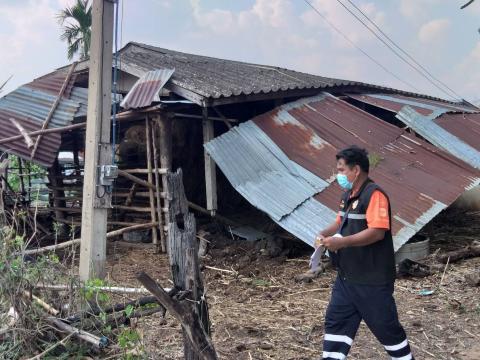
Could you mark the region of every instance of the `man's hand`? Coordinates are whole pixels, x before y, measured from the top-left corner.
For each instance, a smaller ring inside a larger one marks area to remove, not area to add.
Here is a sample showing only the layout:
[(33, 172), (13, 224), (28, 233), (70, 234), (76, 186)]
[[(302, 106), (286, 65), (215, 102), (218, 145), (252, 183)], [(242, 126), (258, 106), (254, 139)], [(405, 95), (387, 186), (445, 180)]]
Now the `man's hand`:
[(316, 250), (320, 245), (321, 247), (323, 240), (326, 238), (320, 233), (316, 236), (315, 240), (314, 247)]
[(335, 237), (326, 237), (322, 239), (321, 245), (322, 245), (330, 251), (334, 252), (344, 247), (345, 247), (344, 237), (339, 237), (333, 236)]

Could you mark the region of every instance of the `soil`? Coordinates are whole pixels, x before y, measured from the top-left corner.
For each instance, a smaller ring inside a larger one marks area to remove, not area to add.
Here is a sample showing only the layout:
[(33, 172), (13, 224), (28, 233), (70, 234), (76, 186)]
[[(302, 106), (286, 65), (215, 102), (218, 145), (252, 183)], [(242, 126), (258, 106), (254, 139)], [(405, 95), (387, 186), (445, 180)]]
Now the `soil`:
[[(255, 244), (239, 240), (230, 241), (219, 232), (212, 243), (213, 247), (202, 261), (204, 279), (209, 307), (213, 341), (221, 359), (318, 359), (321, 355), (325, 312), (330, 296), (331, 287), (336, 274), (330, 269), (310, 283), (296, 283), (293, 277), (308, 270), (308, 254), (296, 258), (270, 257)], [(480, 258), (470, 259), (440, 267), (431, 254), (423, 263), (436, 266), (441, 270), (428, 277), (400, 279), (396, 281), (395, 294), (400, 319), (407, 333), (416, 359), (444, 359), (467, 360), (480, 359), (480, 287), (469, 286), (465, 281), (464, 275), (480, 269)], [(154, 254), (151, 248), (117, 249), (110, 249), (108, 260), (109, 277), (111, 282), (124, 286), (139, 286), (134, 275), (141, 270), (145, 271), (165, 287), (171, 287), (170, 274), (167, 256)], [(140, 319), (136, 325), (143, 338), (146, 351), (151, 359), (182, 359), (182, 337), (179, 323), (169, 315), (163, 320), (158, 314), (147, 318)], [(432, 253), (458, 248), (470, 242), (474, 238), (479, 239), (480, 215), (474, 212), (470, 220), (452, 221), (456, 227), (449, 228), (440, 216), (438, 224), (430, 226), (431, 233), (444, 234), (435, 238), (431, 245)], [(389, 359), (381, 346), (362, 322), (348, 359)], [(433, 295), (421, 296), (420, 290), (434, 290)], [(215, 270), (208, 267), (226, 270), (231, 272)]]

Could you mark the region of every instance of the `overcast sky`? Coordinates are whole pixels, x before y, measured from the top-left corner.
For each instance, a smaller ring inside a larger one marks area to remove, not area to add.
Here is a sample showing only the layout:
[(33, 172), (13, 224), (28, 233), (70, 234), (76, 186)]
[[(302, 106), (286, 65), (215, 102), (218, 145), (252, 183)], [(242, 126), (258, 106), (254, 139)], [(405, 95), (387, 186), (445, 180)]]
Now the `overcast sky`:
[[(362, 81), (415, 91), (380, 68), (337, 34), (302, 0), (120, 0), (123, 8), (122, 42), (135, 41), (176, 50), (224, 58), (279, 66), (320, 75)], [(468, 0), (352, 0), (391, 37), (430, 71), (458, 93), (470, 100), (480, 98), (480, 0), (463, 11), (458, 8)], [(22, 84), (68, 63), (66, 56), (66, 44), (58, 40), (61, 30), (55, 18), (56, 13), (73, 0), (0, 0), (0, 82), (13, 75), (5, 91), (10, 91)], [(406, 82), (411, 84), (423, 93), (444, 97), (446, 96), (397, 58), (364, 28), (335, 0), (311, 0), (318, 10), (350, 37), (352, 41)]]

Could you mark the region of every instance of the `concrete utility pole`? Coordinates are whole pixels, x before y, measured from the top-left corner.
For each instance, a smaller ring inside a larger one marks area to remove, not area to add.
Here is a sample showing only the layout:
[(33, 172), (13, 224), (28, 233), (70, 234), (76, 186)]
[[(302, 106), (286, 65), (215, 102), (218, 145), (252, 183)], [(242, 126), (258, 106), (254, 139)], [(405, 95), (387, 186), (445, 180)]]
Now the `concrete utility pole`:
[(82, 219), (80, 265), (79, 274), (83, 281), (94, 278), (104, 278), (105, 274), (107, 215), (107, 210), (111, 205), (110, 187), (102, 181), (101, 170), (105, 173), (105, 167), (100, 166), (112, 164), (112, 155), (110, 134), (112, 63), (113, 22), (115, 0), (93, 0), (92, 9), (92, 28), (89, 70), (88, 105), (86, 135)]

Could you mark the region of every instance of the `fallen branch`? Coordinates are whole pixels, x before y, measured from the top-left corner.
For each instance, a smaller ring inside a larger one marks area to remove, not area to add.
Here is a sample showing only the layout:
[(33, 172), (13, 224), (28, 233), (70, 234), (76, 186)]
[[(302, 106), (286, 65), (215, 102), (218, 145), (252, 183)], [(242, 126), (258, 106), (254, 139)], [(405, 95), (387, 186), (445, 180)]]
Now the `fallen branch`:
[(50, 317), (46, 320), (56, 327), (58, 331), (65, 332), (71, 334), (77, 338), (81, 340), (85, 341), (91, 344), (98, 349), (104, 349), (108, 344), (108, 340), (105, 336), (99, 337), (90, 333), (72, 326), (55, 317)]
[(437, 256), (438, 261), (442, 262), (444, 264), (448, 262), (453, 263), (468, 258), (480, 256), (480, 242), (474, 240), (471, 244), (461, 249), (442, 254)]
[(70, 338), (75, 334), (73, 333), (68, 334), (66, 337), (49, 347), (44, 351), (41, 353), (31, 358), (27, 360), (40, 360), (43, 356), (47, 354), (54, 349), (59, 346), (62, 345)]
[[(111, 286), (113, 287), (107, 286), (90, 286), (74, 285), (74, 286), (59, 284), (55, 285), (43, 284), (38, 284), (33, 288), (39, 289), (43, 289), (57, 291), (70, 291), (72, 288), (77, 289), (95, 290), (109, 292), (113, 293), (134, 294), (149, 294), (148, 290), (144, 288), (117, 287)], [(164, 291), (171, 291), (171, 288), (165, 288)]]
[[(81, 239), (73, 239), (59, 244), (42, 247), (42, 248), (26, 250), (21, 253), (16, 254), (18, 255), (22, 254), (23, 256), (28, 255), (40, 254), (46, 252), (57, 250), (71, 246), (75, 246), (80, 245)], [(109, 232), (106, 235), (106, 239), (111, 238), (122, 234), (126, 232), (149, 228), (156, 226), (156, 223), (149, 223), (145, 224), (138, 224), (127, 227)]]
[(38, 297), (34, 295), (29, 291), (25, 290), (24, 292), (23, 290), (23, 295), (28, 299), (32, 300), (39, 305), (46, 311), (51, 315), (56, 316), (60, 313), (60, 311), (56, 309)]

